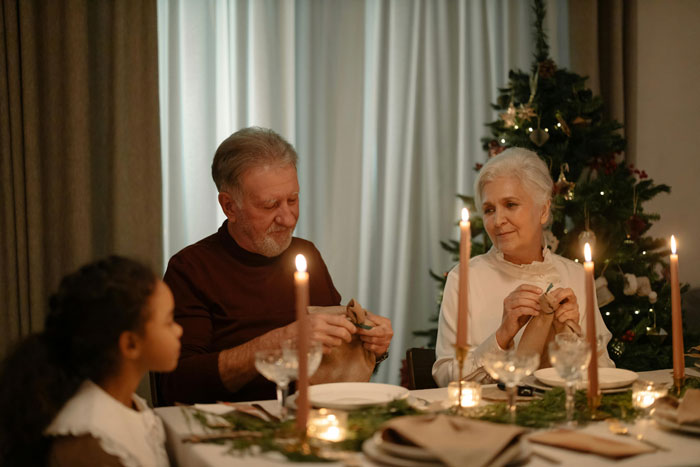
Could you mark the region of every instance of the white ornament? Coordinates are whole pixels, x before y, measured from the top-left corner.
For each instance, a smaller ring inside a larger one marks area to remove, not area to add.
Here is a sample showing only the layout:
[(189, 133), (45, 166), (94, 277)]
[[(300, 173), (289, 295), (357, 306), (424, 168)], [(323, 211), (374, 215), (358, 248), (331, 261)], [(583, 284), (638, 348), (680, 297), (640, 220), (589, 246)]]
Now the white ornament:
[(649, 277), (637, 277), (638, 288), (637, 289), (637, 295), (642, 297), (647, 296), (652, 292), (651, 286)]
[(559, 242), (559, 241), (556, 236), (555, 236), (551, 230), (548, 229), (544, 231), (544, 233), (545, 245), (550, 248), (551, 252), (556, 252)]
[(599, 309), (610, 303), (614, 300), (614, 296), (611, 292), (607, 286), (608, 282), (604, 276), (599, 276), (595, 281), (596, 293)]
[(637, 277), (634, 275), (627, 272), (624, 276), (624, 282), (625, 280), (624, 286), (623, 293), (628, 296), (634, 295), (637, 291), (638, 287)]
[(655, 291), (651, 291), (648, 296), (649, 301), (652, 305), (653, 304), (657, 302), (657, 294)]

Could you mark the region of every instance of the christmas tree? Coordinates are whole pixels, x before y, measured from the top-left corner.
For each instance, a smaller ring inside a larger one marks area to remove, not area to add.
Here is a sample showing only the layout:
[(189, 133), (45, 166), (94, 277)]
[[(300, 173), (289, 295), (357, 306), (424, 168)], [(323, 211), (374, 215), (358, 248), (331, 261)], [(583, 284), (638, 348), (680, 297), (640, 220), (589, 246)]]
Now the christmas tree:
[[(582, 261), (584, 242), (590, 243), (594, 250), (597, 296), (600, 309), (607, 326), (614, 336), (607, 350), (618, 366), (638, 371), (672, 367), (671, 339), (666, 332), (671, 330), (670, 295), (667, 260), (669, 253), (668, 239), (653, 238), (646, 235), (653, 222), (659, 220), (659, 214), (644, 212), (644, 203), (661, 193), (670, 193), (669, 186), (654, 183), (645, 172), (624, 161), (625, 140), (620, 133), (621, 124), (604, 116), (603, 100), (585, 87), (586, 77), (557, 67), (551, 58), (543, 24), (545, 8), (542, 0), (534, 0), (536, 53), (530, 72), (511, 70), (507, 87), (501, 88), (494, 108), (499, 112), (499, 119), (487, 124), (490, 134), (482, 139), (484, 149), (493, 157), (509, 147), (523, 147), (534, 151), (549, 165), (555, 184), (552, 206), (552, 223), (544, 233), (548, 247), (558, 254), (576, 261)], [(472, 215), (472, 255), (482, 254), (491, 247), (480, 218)], [(452, 253), (454, 261), (459, 260), (459, 242), (452, 240), (441, 243), (443, 248)], [(415, 332), (430, 338), (429, 345), (434, 345), (437, 329)], [(460, 196), (471, 212), (476, 212), (472, 197)], [(431, 273), (443, 289), (447, 276)], [(692, 336), (686, 336), (686, 346), (693, 342)]]

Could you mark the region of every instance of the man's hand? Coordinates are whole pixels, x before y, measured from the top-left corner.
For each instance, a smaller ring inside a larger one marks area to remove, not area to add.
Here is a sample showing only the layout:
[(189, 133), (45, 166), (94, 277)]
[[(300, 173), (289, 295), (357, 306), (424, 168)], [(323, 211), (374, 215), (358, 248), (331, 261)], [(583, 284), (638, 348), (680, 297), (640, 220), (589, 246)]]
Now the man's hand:
[(372, 352), (377, 356), (381, 356), (387, 351), (393, 336), (393, 330), (391, 322), (389, 319), (372, 313), (367, 310), (367, 318), (377, 325), (368, 330), (358, 328), (357, 332), (363, 342), (364, 348)]
[(324, 313), (313, 313), (308, 316), (311, 332), (312, 341), (320, 342), (323, 346), (323, 352), (327, 354), (331, 351), (333, 347), (339, 346), (344, 341), (349, 343), (352, 339), (352, 335), (357, 332), (357, 328), (343, 315), (335, 315)]

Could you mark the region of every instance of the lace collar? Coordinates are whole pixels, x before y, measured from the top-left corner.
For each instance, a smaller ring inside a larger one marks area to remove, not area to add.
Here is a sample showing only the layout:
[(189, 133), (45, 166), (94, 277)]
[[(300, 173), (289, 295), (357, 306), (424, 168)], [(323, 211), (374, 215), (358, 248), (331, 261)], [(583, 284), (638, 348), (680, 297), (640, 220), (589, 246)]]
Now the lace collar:
[(561, 283), (561, 277), (555, 266), (553, 259), (553, 253), (546, 247), (543, 248), (543, 260), (519, 265), (506, 260), (503, 253), (494, 246), (486, 254), (487, 259), (501, 272), (513, 278), (547, 285), (551, 283), (555, 286)]
[(130, 409), (115, 399), (92, 381), (86, 380), (80, 387), (76, 393), (64, 406), (44, 432), (48, 436), (79, 436), (89, 434), (98, 440), (104, 451), (119, 458), (125, 467), (149, 465), (156, 466), (169, 466), (168, 459), (164, 448), (165, 434), (161, 421), (148, 406), (145, 400), (134, 394), (132, 399), (137, 410)]

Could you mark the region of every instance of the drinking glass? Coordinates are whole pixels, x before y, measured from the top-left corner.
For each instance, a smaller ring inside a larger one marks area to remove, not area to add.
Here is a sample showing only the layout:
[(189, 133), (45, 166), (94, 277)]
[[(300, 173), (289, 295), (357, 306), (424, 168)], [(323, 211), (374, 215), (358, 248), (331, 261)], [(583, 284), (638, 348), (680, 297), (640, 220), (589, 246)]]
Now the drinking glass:
[(255, 353), (255, 366), (259, 373), (272, 382), (276, 383), (276, 393), (282, 421), (287, 418), (287, 412), (286, 401), (288, 393), (288, 386), (294, 375), (292, 368), (293, 362), (286, 358), (281, 347), (273, 349), (262, 350)]
[[(286, 419), (288, 414), (287, 406), (288, 388), (290, 382), (298, 378), (298, 354), (295, 341), (289, 340), (283, 342), (280, 348), (262, 350), (255, 353), (255, 366), (259, 373), (272, 382), (276, 383), (277, 400), (279, 405), (282, 420)], [(318, 368), (322, 358), (322, 346), (318, 343), (311, 343), (309, 348), (308, 359), (308, 373), (310, 377)]]
[(550, 343), (548, 348), (549, 352), (550, 362), (558, 374), (565, 382), (566, 400), (565, 404), (566, 412), (566, 425), (574, 425), (573, 419), (575, 402), (575, 394), (577, 382), (583, 378), (583, 375), (587, 368), (591, 357), (591, 353), (590, 346), (586, 340), (571, 333), (562, 333), (554, 337), (554, 341)]
[[(298, 353), (297, 344), (295, 339), (290, 339), (282, 342), (282, 349), (285, 359), (292, 363), (290, 368), (292, 380), (298, 379)], [(308, 376), (310, 377), (315, 373), (319, 366), (323, 355), (322, 346), (318, 341), (310, 343), (307, 360), (308, 368)]]
[(516, 402), (517, 385), (522, 379), (531, 374), (538, 368), (540, 357), (538, 353), (532, 352), (518, 352), (515, 350), (502, 351), (492, 352), (485, 355), (482, 362), (485, 370), (489, 373), (491, 377), (505, 384), (508, 397), (508, 405), (510, 422), (514, 424), (516, 419)]

